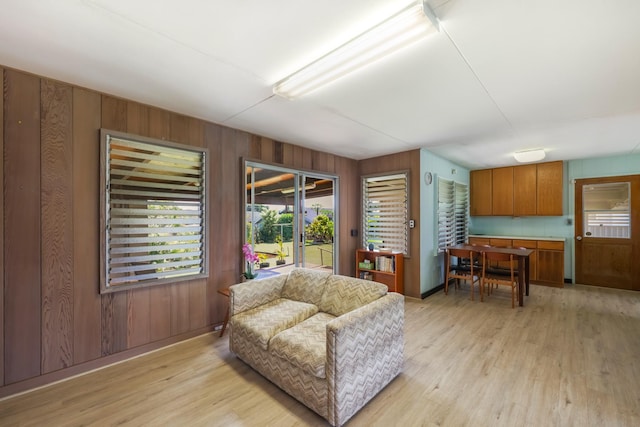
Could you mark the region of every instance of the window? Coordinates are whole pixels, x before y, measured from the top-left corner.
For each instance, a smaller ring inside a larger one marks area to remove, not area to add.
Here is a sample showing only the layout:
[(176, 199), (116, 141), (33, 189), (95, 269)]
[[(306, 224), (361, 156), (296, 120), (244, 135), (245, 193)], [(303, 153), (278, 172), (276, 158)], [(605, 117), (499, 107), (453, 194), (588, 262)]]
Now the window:
[(103, 250), (101, 258), (101, 293), (208, 276), (208, 262), (206, 254), (207, 218), (205, 187), (207, 180), (207, 153), (205, 149), (132, 136), (116, 132), (101, 130), (101, 180), (104, 192), (101, 202), (101, 242)]
[(391, 175), (362, 177), (363, 207), (363, 227), (363, 246), (367, 247), (371, 244), (378, 250), (388, 250), (408, 254), (408, 172), (403, 172)]
[(466, 242), (468, 235), (468, 212), (469, 208), (468, 197), (468, 189), (467, 185), (444, 179), (438, 178), (438, 185), (438, 251), (441, 252), (448, 246)]
[(608, 238), (630, 238), (630, 222), (631, 218), (630, 199), (630, 182), (596, 184), (583, 186), (584, 235), (585, 237)]

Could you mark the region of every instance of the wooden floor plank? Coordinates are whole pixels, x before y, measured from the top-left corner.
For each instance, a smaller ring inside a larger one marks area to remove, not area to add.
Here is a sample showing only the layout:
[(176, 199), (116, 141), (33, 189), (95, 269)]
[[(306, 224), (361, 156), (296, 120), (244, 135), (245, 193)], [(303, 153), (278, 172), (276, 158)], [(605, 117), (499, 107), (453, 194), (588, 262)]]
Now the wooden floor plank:
[[(511, 310), (509, 298), (492, 295), (483, 303), (470, 301), (468, 286), (444, 296), (442, 292), (423, 300), (407, 298), (405, 361), (404, 372), (358, 413), (348, 426), (420, 425), (425, 426), (631, 426), (640, 425), (640, 338), (640, 293), (575, 285), (560, 289), (534, 285), (524, 307)], [(326, 426), (325, 421), (259, 375), (228, 351), (228, 336), (221, 338), (214, 332), (140, 357), (34, 391), (0, 401), (0, 419), (3, 425), (81, 425), (300, 426)]]

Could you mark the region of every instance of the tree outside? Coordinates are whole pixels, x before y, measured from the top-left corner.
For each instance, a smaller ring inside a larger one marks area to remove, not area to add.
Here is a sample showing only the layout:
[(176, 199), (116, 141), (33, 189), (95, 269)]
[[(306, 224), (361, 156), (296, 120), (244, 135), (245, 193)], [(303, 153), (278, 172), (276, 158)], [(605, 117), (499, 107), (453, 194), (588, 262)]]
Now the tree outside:
[(331, 221), (327, 215), (321, 214), (316, 217), (311, 224), (306, 227), (306, 232), (307, 236), (312, 238), (314, 242), (319, 242), (328, 243), (333, 240), (334, 231), (333, 226), (333, 221)]

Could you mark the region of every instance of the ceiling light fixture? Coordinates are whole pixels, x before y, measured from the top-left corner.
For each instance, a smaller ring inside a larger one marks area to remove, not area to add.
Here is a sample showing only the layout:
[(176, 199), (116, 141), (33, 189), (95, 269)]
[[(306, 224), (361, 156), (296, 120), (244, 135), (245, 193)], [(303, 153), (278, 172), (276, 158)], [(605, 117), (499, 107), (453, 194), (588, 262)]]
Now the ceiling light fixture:
[(280, 81), (273, 88), (274, 93), (285, 98), (294, 99), (311, 92), (369, 64), (416, 41), (421, 39), (434, 30), (439, 31), (440, 27), (438, 19), (425, 0), (421, 0), (418, 4), (413, 4), (334, 50)]
[(532, 150), (528, 150), (515, 152), (514, 155), (515, 160), (519, 162), (524, 163), (539, 161), (544, 159), (546, 154), (544, 149), (534, 149)]

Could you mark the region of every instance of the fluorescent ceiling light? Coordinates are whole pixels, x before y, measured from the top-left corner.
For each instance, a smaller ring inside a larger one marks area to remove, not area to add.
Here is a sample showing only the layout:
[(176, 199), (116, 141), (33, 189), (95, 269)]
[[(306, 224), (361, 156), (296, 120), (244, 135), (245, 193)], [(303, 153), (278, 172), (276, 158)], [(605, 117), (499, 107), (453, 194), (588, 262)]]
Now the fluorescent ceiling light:
[(334, 81), (412, 43), (423, 38), (435, 29), (439, 31), (439, 22), (425, 0), (410, 6), (370, 29), (277, 83), (272, 90), (275, 94), (291, 99), (300, 97)]
[(514, 158), (519, 162), (523, 163), (539, 161), (544, 159), (546, 155), (544, 149), (535, 149), (531, 150), (521, 151), (514, 153)]

